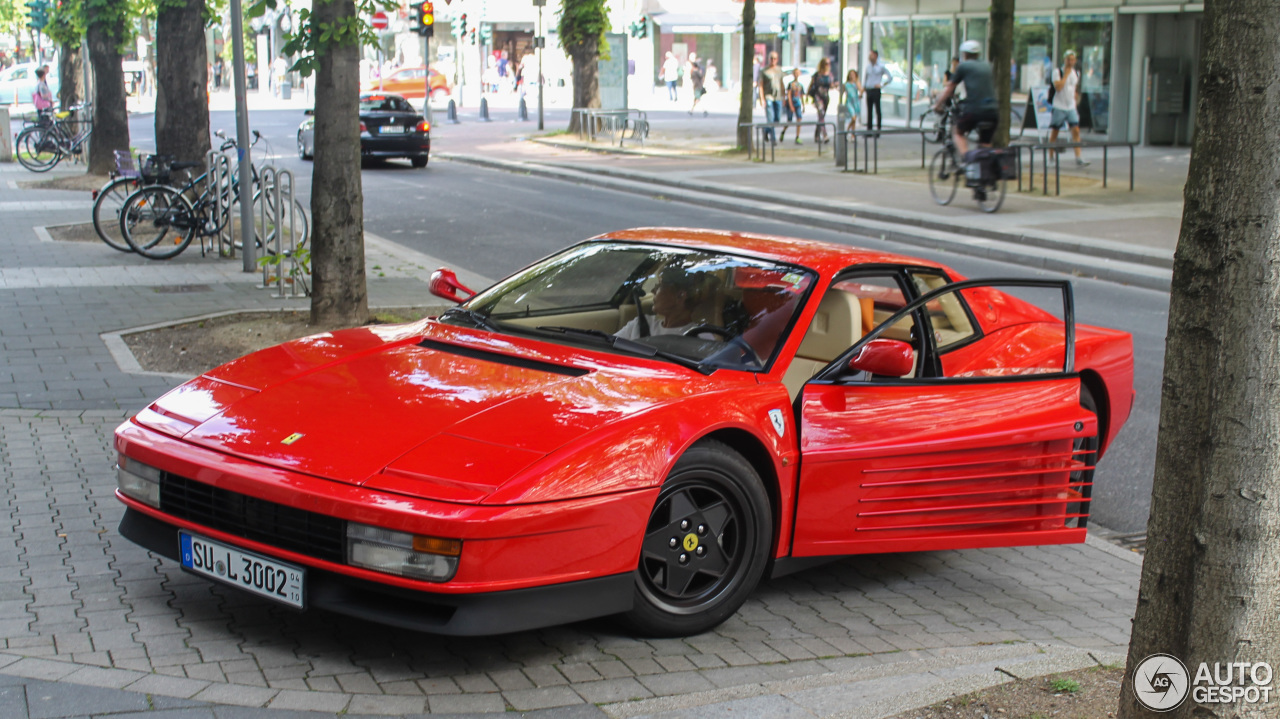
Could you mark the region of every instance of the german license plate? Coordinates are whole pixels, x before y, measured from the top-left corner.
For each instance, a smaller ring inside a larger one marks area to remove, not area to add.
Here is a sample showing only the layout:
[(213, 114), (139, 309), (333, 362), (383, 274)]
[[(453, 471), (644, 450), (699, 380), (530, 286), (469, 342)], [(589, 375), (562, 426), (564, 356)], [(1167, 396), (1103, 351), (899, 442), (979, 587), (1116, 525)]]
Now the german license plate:
[(179, 532), (181, 564), (186, 569), (214, 580), (235, 586), (254, 594), (300, 609), (304, 607), (305, 569), (186, 532)]
[(382, 134), (403, 134), (410, 131), (410, 126), (385, 125), (381, 127), (380, 132)]

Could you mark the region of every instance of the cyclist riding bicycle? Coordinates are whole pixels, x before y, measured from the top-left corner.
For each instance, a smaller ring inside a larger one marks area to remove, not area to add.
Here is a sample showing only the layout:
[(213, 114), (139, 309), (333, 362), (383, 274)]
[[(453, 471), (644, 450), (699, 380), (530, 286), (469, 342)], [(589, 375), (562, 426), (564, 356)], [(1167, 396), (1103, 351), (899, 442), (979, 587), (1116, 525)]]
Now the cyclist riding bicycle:
[(983, 147), (989, 147), (1000, 120), (994, 86), (994, 78), (991, 65), (979, 59), (981, 44), (973, 39), (961, 43), (960, 50), (963, 60), (952, 74), (951, 79), (933, 107), (935, 112), (942, 113), (947, 103), (955, 93), (958, 85), (964, 83), (966, 96), (960, 105), (959, 116), (953, 124), (953, 140), (965, 163), (970, 160), (967, 134), (980, 124), (978, 143)]

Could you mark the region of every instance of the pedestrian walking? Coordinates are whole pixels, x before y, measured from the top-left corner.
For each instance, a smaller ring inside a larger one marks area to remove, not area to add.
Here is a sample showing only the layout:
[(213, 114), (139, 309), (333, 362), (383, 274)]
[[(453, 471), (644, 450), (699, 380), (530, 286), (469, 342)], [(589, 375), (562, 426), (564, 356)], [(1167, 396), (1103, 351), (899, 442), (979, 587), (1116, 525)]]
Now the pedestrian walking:
[(878, 131), (882, 129), (883, 115), (881, 105), (881, 92), (885, 84), (892, 81), (892, 75), (885, 65), (879, 59), (879, 52), (872, 50), (869, 55), (869, 61), (864, 73), (862, 85), (865, 92), (868, 115), (867, 126), (869, 130), (874, 127)]
[(848, 131), (853, 133), (857, 128), (857, 120), (861, 112), (861, 98), (862, 88), (858, 78), (858, 72), (854, 70), (849, 70), (843, 87), (845, 111), (849, 118)]
[[(697, 109), (702, 98), (706, 94), (705, 83), (705, 73), (701, 66), (695, 53), (691, 52), (689, 56), (689, 67), (688, 76), (692, 84), (693, 102), (688, 114), (692, 116)], [(704, 108), (703, 113), (707, 117), (707, 112)]]
[(817, 124), (815, 128), (814, 141), (820, 144), (829, 141), (825, 124), (825, 116), (830, 100), (830, 90), (836, 84), (830, 70), (831, 65), (828, 58), (823, 57), (819, 62), (815, 73), (811, 79), (808, 94), (813, 102)]
[(678, 94), (676, 86), (680, 73), (679, 62), (673, 52), (668, 51), (665, 56), (665, 60), (662, 66), (662, 79), (665, 83), (667, 87), (670, 101), (674, 102), (678, 101)]
[[(785, 92), (784, 108), (786, 115), (786, 120), (789, 124), (793, 119), (796, 123), (795, 144), (802, 144), (800, 133), (800, 124), (802, 120), (804, 101), (806, 90), (800, 80), (801, 73), (799, 68), (794, 68), (791, 74), (791, 78), (787, 84)], [(784, 127), (781, 132), (779, 142), (784, 141), (788, 127)]]
[[(1080, 143), (1078, 104), (1080, 95), (1079, 84), (1080, 76), (1076, 66), (1077, 55), (1073, 50), (1067, 50), (1064, 56), (1064, 68), (1054, 70), (1052, 77), (1054, 93), (1051, 104), (1052, 108), (1051, 123), (1050, 144), (1056, 143), (1062, 126), (1067, 124), (1073, 142)], [(1081, 147), (1074, 147), (1076, 165), (1083, 167), (1091, 164), (1082, 158)]]
[[(779, 63), (779, 56), (777, 52), (770, 52), (768, 56), (768, 66), (760, 72), (759, 93), (765, 113), (767, 123), (777, 123), (781, 121), (783, 92), (783, 73)], [(773, 127), (765, 128), (764, 136), (772, 142), (777, 142)]]

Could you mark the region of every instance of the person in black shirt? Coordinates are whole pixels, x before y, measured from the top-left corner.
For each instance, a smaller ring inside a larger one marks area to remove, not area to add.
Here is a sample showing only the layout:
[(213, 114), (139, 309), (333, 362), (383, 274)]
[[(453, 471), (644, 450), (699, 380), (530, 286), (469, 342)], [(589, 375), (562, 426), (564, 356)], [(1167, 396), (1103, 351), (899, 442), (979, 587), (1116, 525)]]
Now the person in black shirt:
[(969, 146), (967, 134), (980, 124), (987, 124), (979, 131), (979, 144), (988, 148), (1000, 120), (994, 88), (994, 78), (991, 65), (978, 59), (982, 44), (972, 39), (961, 44), (960, 50), (963, 60), (953, 73), (950, 81), (933, 107), (936, 112), (943, 112), (947, 102), (955, 93), (958, 85), (964, 83), (966, 95), (960, 106), (960, 113), (953, 126), (953, 140), (963, 159), (968, 162)]

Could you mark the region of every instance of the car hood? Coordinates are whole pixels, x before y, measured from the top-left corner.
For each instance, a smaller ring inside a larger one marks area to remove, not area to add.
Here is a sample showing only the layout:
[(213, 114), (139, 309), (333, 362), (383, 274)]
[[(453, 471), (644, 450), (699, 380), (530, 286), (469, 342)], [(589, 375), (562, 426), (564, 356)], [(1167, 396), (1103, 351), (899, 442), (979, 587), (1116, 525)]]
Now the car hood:
[[(180, 434), (185, 441), (257, 462), (338, 481), (434, 499), (478, 503), (520, 471), (574, 439), (623, 418), (704, 390), (711, 379), (678, 366), (595, 353), (427, 323), (422, 335), (377, 343), (356, 334), (321, 351), (302, 340), (247, 357), (213, 371), (156, 403), (155, 411), (190, 418), (191, 429)], [(221, 392), (221, 399), (209, 402), (210, 392)]]

